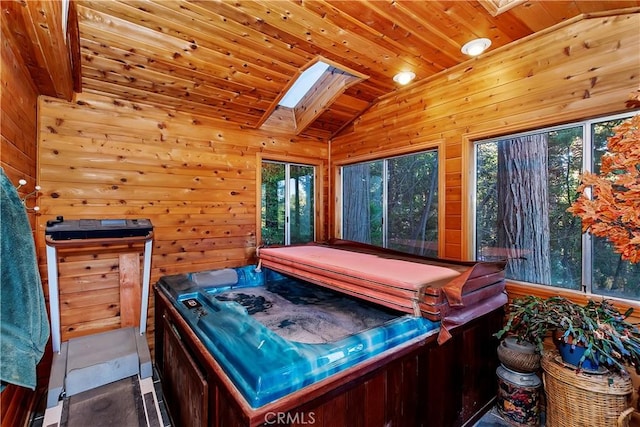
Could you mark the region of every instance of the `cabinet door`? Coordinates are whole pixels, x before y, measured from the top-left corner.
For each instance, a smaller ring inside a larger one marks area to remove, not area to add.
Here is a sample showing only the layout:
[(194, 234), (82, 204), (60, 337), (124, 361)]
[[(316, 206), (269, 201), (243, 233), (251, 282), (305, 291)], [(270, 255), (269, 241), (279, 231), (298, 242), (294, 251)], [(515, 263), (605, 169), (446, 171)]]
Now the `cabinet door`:
[(502, 327), (503, 311), (499, 310), (482, 317), (481, 321), (476, 322), (462, 333), (461, 351), (463, 372), (462, 381), (462, 419), (467, 420), (476, 415), (496, 396), (498, 386), (497, 384), (496, 369), (499, 363), (497, 357), (497, 348), (499, 341), (492, 335)]
[(205, 376), (201, 373), (200, 369), (188, 352), (184, 345), (179, 334), (169, 320), (164, 316), (162, 380), (164, 398), (175, 425), (182, 426), (205, 427), (207, 423), (208, 387)]

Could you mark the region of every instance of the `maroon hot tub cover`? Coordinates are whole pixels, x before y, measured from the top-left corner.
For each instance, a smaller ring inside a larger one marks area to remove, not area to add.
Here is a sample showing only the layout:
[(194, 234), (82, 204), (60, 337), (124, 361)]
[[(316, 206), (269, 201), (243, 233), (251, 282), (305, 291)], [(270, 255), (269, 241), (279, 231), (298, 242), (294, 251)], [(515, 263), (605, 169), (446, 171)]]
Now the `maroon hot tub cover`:
[(506, 261), (486, 262), (470, 262), (424, 257), (355, 242), (335, 239), (328, 242), (299, 245), (262, 247), (257, 252), (261, 265), (286, 274), (400, 311), (442, 322), (439, 341), (444, 342), (450, 336), (448, 330), (490, 311), (506, 303), (504, 275)]

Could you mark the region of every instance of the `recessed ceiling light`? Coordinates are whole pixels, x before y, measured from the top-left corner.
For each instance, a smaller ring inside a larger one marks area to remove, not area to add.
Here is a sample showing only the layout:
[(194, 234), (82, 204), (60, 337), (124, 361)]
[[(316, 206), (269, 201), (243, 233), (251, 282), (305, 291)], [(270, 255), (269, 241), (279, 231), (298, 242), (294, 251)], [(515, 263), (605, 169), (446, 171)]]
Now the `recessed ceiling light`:
[(491, 44), (490, 39), (486, 38), (479, 38), (470, 41), (465, 44), (461, 49), (462, 53), (466, 54), (470, 56), (476, 56), (484, 52)]
[(415, 73), (408, 71), (404, 71), (395, 75), (393, 78), (394, 81), (402, 85), (405, 85), (412, 81), (416, 77)]

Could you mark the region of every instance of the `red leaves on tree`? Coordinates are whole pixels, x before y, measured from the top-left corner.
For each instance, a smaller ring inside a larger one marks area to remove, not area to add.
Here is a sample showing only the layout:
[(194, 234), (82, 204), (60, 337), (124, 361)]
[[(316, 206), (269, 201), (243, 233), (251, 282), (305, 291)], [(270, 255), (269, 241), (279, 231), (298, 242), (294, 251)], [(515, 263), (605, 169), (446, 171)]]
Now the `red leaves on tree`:
[[(615, 128), (615, 134), (608, 139), (608, 152), (603, 156), (600, 174), (584, 173), (578, 190), (581, 194), (567, 211), (579, 217), (582, 221), (582, 229), (596, 236), (605, 238), (612, 243), (615, 251), (621, 254), (622, 259), (635, 263), (640, 261), (640, 115), (636, 115)], [(587, 188), (591, 188), (592, 198), (584, 193)]]

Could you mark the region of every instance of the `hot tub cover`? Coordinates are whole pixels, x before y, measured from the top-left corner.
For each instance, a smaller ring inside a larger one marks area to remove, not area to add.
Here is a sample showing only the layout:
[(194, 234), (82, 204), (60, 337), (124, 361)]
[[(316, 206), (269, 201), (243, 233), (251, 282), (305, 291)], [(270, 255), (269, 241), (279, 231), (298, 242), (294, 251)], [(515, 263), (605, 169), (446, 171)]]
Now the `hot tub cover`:
[(299, 245), (262, 247), (257, 252), (261, 264), (274, 270), (323, 286), (398, 310), (437, 321), (443, 320), (439, 341), (444, 342), (450, 337), (448, 329), (465, 323), (506, 303), (504, 276), (506, 261), (486, 262), (469, 262), (423, 257), (355, 242), (334, 239), (328, 242)]

